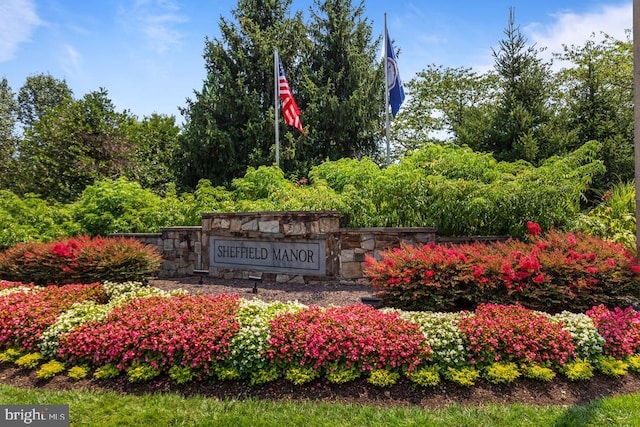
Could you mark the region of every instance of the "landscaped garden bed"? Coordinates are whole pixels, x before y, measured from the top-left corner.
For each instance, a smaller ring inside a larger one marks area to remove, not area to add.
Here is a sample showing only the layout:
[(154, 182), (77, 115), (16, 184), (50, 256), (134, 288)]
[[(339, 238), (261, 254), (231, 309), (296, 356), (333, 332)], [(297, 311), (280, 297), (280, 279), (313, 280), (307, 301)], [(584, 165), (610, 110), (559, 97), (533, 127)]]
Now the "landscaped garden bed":
[[(213, 294), (159, 289), (136, 281), (40, 286), (4, 280), (0, 284), (0, 360), (4, 379), (21, 379), (26, 383), (106, 386), (123, 390), (182, 390), (187, 393), (222, 394), (265, 397), (345, 397), (409, 402), (422, 401), (430, 395), (470, 396), (491, 400), (487, 395), (506, 396), (543, 394), (543, 390), (556, 390), (546, 399), (584, 399), (581, 384), (593, 389), (595, 398), (615, 390), (639, 391), (640, 354), (640, 314), (631, 305), (623, 308), (599, 303), (584, 311), (557, 311), (548, 313), (526, 307), (523, 303), (480, 302), (470, 309), (457, 311), (411, 310), (388, 307), (379, 310), (362, 304), (324, 307), (287, 300), (266, 302), (227, 293)], [(574, 276), (580, 278), (579, 265), (593, 278), (625, 280), (624, 298), (634, 297), (637, 268), (627, 254), (613, 246), (589, 247), (589, 256), (582, 256), (577, 243), (564, 246), (574, 259), (587, 259), (591, 264), (571, 263)], [(539, 285), (543, 296), (546, 282), (535, 279), (542, 273), (556, 289), (554, 267), (543, 254), (552, 250), (549, 243), (537, 240), (528, 254), (522, 245), (513, 260), (521, 266), (526, 259), (526, 274), (500, 267), (516, 289)], [(53, 245), (51, 251), (72, 259), (75, 252)], [(415, 271), (398, 281), (393, 276), (389, 282), (416, 286), (411, 281)], [(590, 280), (592, 301), (597, 301), (600, 281)], [(611, 270), (599, 273), (587, 268), (598, 261)], [(391, 271), (403, 271), (407, 268), (382, 260)], [(466, 276), (487, 284), (487, 276), (473, 274)], [(434, 273), (420, 284), (434, 287)], [(431, 261), (410, 251), (412, 260)], [(555, 244), (556, 258), (567, 260)], [(27, 258), (32, 261), (34, 253), (49, 254), (32, 250)]]

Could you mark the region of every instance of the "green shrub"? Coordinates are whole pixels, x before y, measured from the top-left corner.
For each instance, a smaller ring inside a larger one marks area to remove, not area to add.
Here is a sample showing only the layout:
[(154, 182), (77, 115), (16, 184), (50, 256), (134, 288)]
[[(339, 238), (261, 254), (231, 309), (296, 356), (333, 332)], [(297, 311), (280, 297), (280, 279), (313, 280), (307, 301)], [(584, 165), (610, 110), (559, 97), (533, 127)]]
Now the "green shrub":
[(480, 374), (476, 369), (468, 367), (460, 368), (455, 368), (449, 367), (445, 372), (445, 378), (451, 381), (463, 386), (470, 387), (474, 385)]
[(0, 277), (10, 280), (41, 285), (55, 284), (88, 283), (110, 281), (122, 282), (143, 280), (160, 267), (161, 257), (155, 248), (145, 245), (133, 239), (117, 238), (91, 238), (82, 236), (54, 242), (43, 243), (31, 242), (16, 245), (0, 254)]
[(18, 243), (33, 241), (45, 242), (65, 237), (79, 230), (79, 226), (73, 222), (68, 209), (56, 203), (50, 203), (33, 194), (28, 194), (21, 197), (7, 190), (0, 190), (0, 250), (6, 249)]
[(553, 370), (547, 367), (535, 364), (527, 365), (522, 367), (522, 372), (525, 377), (546, 382), (553, 380), (557, 374)]
[(583, 380), (587, 380), (593, 377), (594, 373), (593, 365), (589, 362), (577, 359), (575, 361), (568, 363), (564, 366), (563, 371), (567, 378), (573, 381)]
[(623, 376), (628, 374), (629, 364), (625, 361), (616, 359), (611, 356), (603, 356), (598, 362), (597, 366), (600, 371), (606, 375), (614, 377), (618, 377)]
[(62, 362), (56, 360), (52, 360), (43, 364), (37, 372), (36, 375), (38, 379), (49, 379), (62, 372), (66, 369)]
[(375, 369), (370, 372), (367, 382), (373, 385), (380, 387), (390, 387), (395, 384), (398, 380), (400, 376), (397, 372), (392, 372), (385, 369)]
[(120, 370), (115, 366), (111, 364), (107, 364), (97, 368), (93, 374), (94, 378), (99, 380), (112, 379), (118, 377), (120, 374)]
[(16, 348), (9, 348), (4, 351), (5, 352), (0, 353), (0, 362), (8, 363), (12, 363), (22, 356), (23, 356), (23, 352), (20, 350)]
[(162, 199), (151, 191), (143, 188), (140, 184), (122, 177), (118, 179), (98, 181), (92, 185), (86, 187), (79, 199), (74, 202), (70, 207), (74, 219), (81, 227), (80, 232), (95, 236), (106, 236), (113, 233), (151, 232), (158, 232), (162, 226), (181, 225), (184, 221), (183, 217), (176, 208), (172, 210), (168, 204), (162, 202)]
[(236, 380), (241, 378), (241, 374), (236, 368), (222, 367), (218, 367), (215, 371), (216, 377), (220, 380)]
[(318, 373), (311, 367), (307, 366), (294, 366), (296, 367), (291, 367), (285, 371), (285, 378), (293, 383), (297, 385), (301, 385), (312, 381), (318, 377)]
[(156, 377), (160, 374), (160, 370), (148, 364), (137, 363), (127, 369), (127, 376), (130, 382), (141, 382), (150, 380)]
[(413, 382), (421, 386), (426, 387), (433, 387), (439, 384), (441, 380), (438, 368), (435, 366), (431, 366), (433, 367), (420, 368), (408, 374), (408, 378)]
[(516, 364), (512, 362), (500, 362), (489, 365), (484, 372), (484, 377), (489, 381), (495, 384), (511, 383), (520, 377), (521, 373)]
[(71, 379), (75, 380), (79, 380), (83, 379), (87, 377), (89, 373), (89, 371), (88, 367), (84, 366), (72, 366), (67, 372), (67, 376)]
[(629, 356), (626, 361), (628, 363), (629, 369), (630, 369), (635, 372), (640, 373), (640, 355), (636, 354), (635, 355)]
[(325, 377), (329, 382), (336, 384), (340, 384), (349, 382), (358, 379), (361, 375), (361, 370), (356, 366), (352, 366), (351, 368), (347, 368), (336, 364), (326, 370)]
[(188, 382), (193, 380), (196, 376), (196, 372), (191, 368), (187, 366), (181, 366), (173, 365), (169, 370), (169, 375), (172, 380), (177, 384), (184, 384)]
[(40, 364), (43, 359), (42, 354), (35, 352), (37, 353), (29, 353), (22, 356), (16, 359), (14, 363), (18, 366), (29, 369), (35, 369)]
[(278, 369), (274, 366), (269, 366), (250, 373), (250, 385), (262, 384), (277, 380), (281, 375)]
[(631, 251), (636, 251), (635, 185), (632, 181), (616, 184), (602, 196), (602, 202), (596, 207), (585, 213), (580, 213), (577, 217), (567, 228), (600, 237), (605, 240), (619, 243)]

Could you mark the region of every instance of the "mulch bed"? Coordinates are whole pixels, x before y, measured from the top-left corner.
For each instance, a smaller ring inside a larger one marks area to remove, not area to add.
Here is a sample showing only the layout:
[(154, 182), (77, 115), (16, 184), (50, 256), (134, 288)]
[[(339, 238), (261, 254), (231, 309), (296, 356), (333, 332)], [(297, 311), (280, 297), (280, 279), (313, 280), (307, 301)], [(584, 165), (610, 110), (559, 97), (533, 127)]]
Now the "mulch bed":
[(262, 385), (250, 386), (246, 382), (234, 381), (199, 380), (183, 385), (177, 385), (171, 382), (167, 376), (144, 383), (131, 383), (124, 378), (113, 380), (73, 380), (61, 374), (49, 380), (38, 380), (35, 371), (19, 368), (13, 365), (1, 364), (0, 369), (0, 382), (22, 388), (35, 388), (45, 390), (62, 390), (113, 391), (124, 394), (167, 393), (176, 393), (186, 396), (201, 396), (219, 399), (245, 399), (298, 401), (303, 400), (335, 402), (381, 407), (416, 406), (428, 409), (443, 408), (454, 404), (468, 406), (519, 403), (533, 405), (561, 405), (568, 406), (588, 403), (600, 398), (640, 392), (640, 375), (630, 374), (616, 379), (599, 374), (589, 380), (575, 382), (559, 377), (549, 383), (526, 379), (521, 379), (507, 385), (496, 385), (480, 379), (474, 387), (463, 387), (446, 380), (436, 387), (419, 387), (407, 380), (402, 379), (392, 387), (382, 388), (368, 384), (364, 378), (345, 384), (332, 384), (324, 380), (318, 380), (305, 385), (297, 386), (286, 380), (280, 380)]
[[(124, 378), (113, 380), (72, 380), (62, 374), (46, 381), (37, 379), (35, 371), (19, 368), (14, 365), (0, 364), (0, 383), (9, 384), (22, 388), (35, 388), (47, 390), (110, 390), (125, 394), (160, 393), (177, 393), (187, 396), (203, 396), (221, 399), (257, 399), (294, 401), (299, 400), (329, 401), (381, 407), (404, 406), (417, 406), (430, 409), (447, 407), (454, 404), (465, 405), (505, 404), (518, 403), (537, 405), (570, 405), (584, 404), (603, 397), (634, 393), (640, 393), (640, 374), (630, 374), (616, 379), (599, 374), (589, 380), (573, 382), (561, 376), (549, 383), (521, 378), (508, 385), (497, 385), (480, 379), (474, 387), (463, 387), (448, 381), (443, 381), (436, 387), (419, 387), (404, 378), (390, 388), (380, 388), (367, 383), (364, 378), (345, 384), (332, 384), (324, 380), (318, 380), (302, 386), (297, 386), (288, 381), (280, 380), (262, 385), (250, 386), (246, 382), (205, 380), (193, 381), (185, 385), (176, 385), (166, 377), (143, 383), (131, 384)], [(245, 298), (258, 298), (268, 301), (297, 300), (302, 303), (325, 306), (354, 304), (360, 302), (362, 297), (372, 296), (372, 288), (345, 284), (306, 285), (287, 283), (259, 283), (257, 293), (253, 292), (255, 282), (242, 280), (224, 281), (205, 278), (203, 284), (199, 284), (199, 278), (190, 277), (176, 280), (151, 280), (149, 284), (166, 290), (181, 288), (193, 293), (207, 294), (236, 293)]]

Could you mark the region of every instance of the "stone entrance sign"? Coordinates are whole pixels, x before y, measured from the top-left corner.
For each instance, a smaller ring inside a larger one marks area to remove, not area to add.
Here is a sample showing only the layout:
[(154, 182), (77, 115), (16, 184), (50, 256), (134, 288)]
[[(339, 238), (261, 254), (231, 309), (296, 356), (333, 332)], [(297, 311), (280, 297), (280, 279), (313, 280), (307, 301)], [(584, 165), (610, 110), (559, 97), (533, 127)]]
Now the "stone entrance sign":
[(307, 275), (318, 275), (322, 276), (326, 274), (326, 241), (320, 240), (299, 242), (295, 241), (276, 241), (249, 239), (240, 239), (220, 238), (211, 236), (210, 241), (210, 249), (209, 258), (211, 267), (219, 267), (237, 269), (254, 270)]

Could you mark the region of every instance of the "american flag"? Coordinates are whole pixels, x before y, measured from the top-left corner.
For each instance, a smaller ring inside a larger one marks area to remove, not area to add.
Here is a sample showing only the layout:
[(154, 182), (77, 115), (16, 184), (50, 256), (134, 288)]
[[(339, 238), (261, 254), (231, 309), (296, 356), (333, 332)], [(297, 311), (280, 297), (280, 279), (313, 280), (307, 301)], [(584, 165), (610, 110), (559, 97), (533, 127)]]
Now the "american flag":
[(304, 133), (300, 119), (300, 111), (294, 99), (285, 75), (283, 66), (279, 56), (278, 57), (278, 64), (279, 78), (278, 91), (282, 106), (283, 116), (285, 121), (288, 125), (296, 127), (300, 132)]

